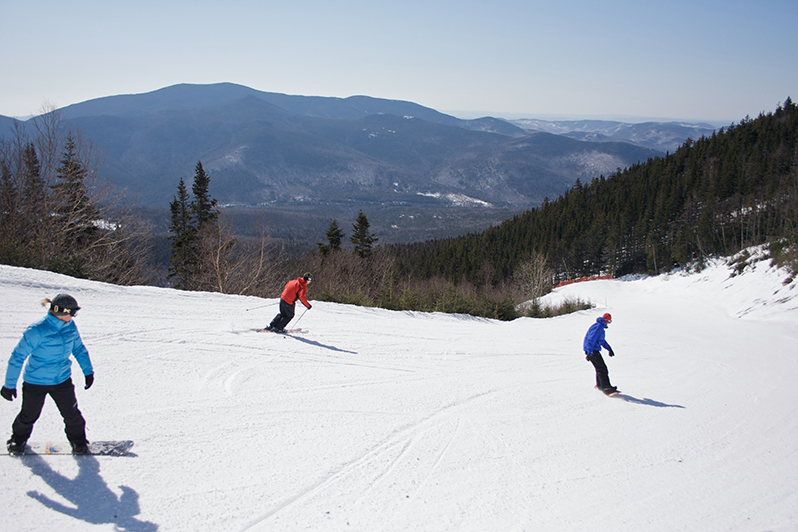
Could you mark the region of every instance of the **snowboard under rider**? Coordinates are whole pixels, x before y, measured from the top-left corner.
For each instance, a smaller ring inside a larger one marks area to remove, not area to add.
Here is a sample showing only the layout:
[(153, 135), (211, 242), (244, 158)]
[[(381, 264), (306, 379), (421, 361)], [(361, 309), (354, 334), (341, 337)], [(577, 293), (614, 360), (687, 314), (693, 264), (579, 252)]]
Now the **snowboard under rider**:
[(55, 298), (42, 300), (42, 306), (50, 305), (47, 315), (26, 329), (22, 338), (14, 349), (8, 363), (4, 385), (0, 391), (3, 398), (11, 402), (17, 395), (17, 382), (24, 365), (21, 411), (12, 423), (12, 436), (7, 442), (7, 449), (10, 454), (23, 454), (26, 443), (41, 413), (47, 394), (53, 399), (64, 420), (66, 435), (72, 447), (73, 454), (90, 454), (85, 432), (85, 419), (78, 408), (74, 386), (71, 379), (71, 364), (70, 355), (76, 359), (85, 377), (85, 389), (90, 389), (94, 380), (94, 372), (87, 349), (84, 345), (73, 319), (80, 308), (74, 298), (66, 294), (59, 294)]
[(605, 338), (605, 331), (612, 320), (610, 313), (606, 313), (595, 320), (597, 321), (588, 329), (583, 342), (583, 348), (586, 355), (586, 359), (593, 364), (596, 372), (596, 388), (602, 391), (606, 394), (614, 394), (618, 392), (617, 388), (610, 384), (608, 369), (603, 359), (600, 351), (602, 347), (606, 348), (610, 357), (614, 357), (614, 352), (608, 343)]
[(307, 300), (307, 288), (309, 283), (312, 282), (312, 275), (306, 272), (303, 277), (299, 277), (288, 282), (285, 287), (281, 295), (279, 312), (265, 330), (284, 333), (286, 325), (295, 317), (295, 305), (298, 298), (305, 306), (308, 310), (312, 308), (311, 304)]

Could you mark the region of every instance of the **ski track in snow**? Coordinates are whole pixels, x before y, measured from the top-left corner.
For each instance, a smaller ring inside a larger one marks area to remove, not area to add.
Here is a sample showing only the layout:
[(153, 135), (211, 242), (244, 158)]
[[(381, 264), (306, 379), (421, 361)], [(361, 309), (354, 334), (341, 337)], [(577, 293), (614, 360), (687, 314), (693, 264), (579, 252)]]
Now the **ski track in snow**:
[(424, 418), (413, 422), (395, 431), (383, 442), (369, 449), (366, 453), (328, 473), (325, 477), (252, 522), (245, 530), (264, 524), (270, 518), (285, 510), (298, 501), (313, 496), (318, 497), (320, 492), (334, 489), (333, 494), (337, 494), (341, 491), (337, 485), (359, 472), (359, 480), (366, 480), (366, 486), (357, 490), (359, 494), (353, 504), (354, 506), (361, 505), (378, 484), (382, 483), (398, 468), (400, 463), (408, 459), (409, 451), (423, 434), (444, 424), (454, 415), (450, 411), (464, 406), (491, 393), (487, 392), (445, 406)]
[[(286, 337), (250, 331), (273, 317), (277, 300), (139, 287), (119, 287), (0, 265), (0, 289), (13, 313), (5, 313), (0, 331), (0, 347), (9, 354), (26, 326), (44, 315), (38, 301), (64, 291), (75, 296), (83, 308), (77, 322), (98, 374), (92, 390), (75, 387), (90, 439), (134, 439), (134, 458), (0, 457), (0, 495), (4, 527), (19, 531), (59, 530), (202, 531), (386, 530), (530, 531), (615, 530), (792, 531), (798, 521), (798, 449), (798, 424), (797, 289), (764, 260), (732, 278), (731, 269), (718, 261), (701, 273), (573, 284), (557, 290), (546, 299), (579, 298), (592, 300), (597, 308), (548, 320), (520, 319), (505, 323), (465, 316), (388, 311), (317, 302), (299, 324), (310, 332)], [(606, 310), (615, 318), (606, 335), (618, 356), (605, 359), (621, 395), (609, 399), (593, 389), (593, 370), (580, 351), (584, 331)], [(60, 441), (64, 429), (52, 402), (47, 402), (32, 439)], [(20, 400), (0, 405), (0, 425), (9, 430)], [(72, 380), (83, 383), (75, 363)]]

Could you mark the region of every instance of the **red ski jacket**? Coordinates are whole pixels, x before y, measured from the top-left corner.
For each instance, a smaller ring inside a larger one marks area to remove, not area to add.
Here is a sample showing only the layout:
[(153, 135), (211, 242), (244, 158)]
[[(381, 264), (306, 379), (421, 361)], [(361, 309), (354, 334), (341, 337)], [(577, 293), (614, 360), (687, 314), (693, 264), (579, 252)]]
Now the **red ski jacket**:
[(301, 277), (297, 278), (297, 279), (289, 281), (286, 285), (281, 295), (281, 299), (292, 305), (294, 304), (298, 298), (309, 310), (312, 307), (306, 298), (307, 294), (307, 282)]

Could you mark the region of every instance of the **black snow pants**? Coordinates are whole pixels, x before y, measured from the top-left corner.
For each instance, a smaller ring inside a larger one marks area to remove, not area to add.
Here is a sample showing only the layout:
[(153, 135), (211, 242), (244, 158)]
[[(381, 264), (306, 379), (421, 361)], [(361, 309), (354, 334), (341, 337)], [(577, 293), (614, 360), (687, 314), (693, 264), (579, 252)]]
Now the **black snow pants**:
[(611, 387), (608, 373), (608, 369), (599, 351), (595, 351), (586, 355), (586, 359), (592, 363), (596, 372), (596, 385), (601, 390)]
[(65, 424), (65, 432), (68, 439), (71, 443), (79, 444), (86, 442), (85, 427), (85, 420), (78, 408), (73, 382), (69, 379), (57, 385), (39, 385), (23, 382), (22, 389), (22, 408), (12, 425), (13, 434), (12, 438), (19, 443), (25, 442), (29, 439), (34, 425), (41, 413), (47, 394), (51, 396), (62, 416)]
[(295, 304), (290, 304), (281, 298), (280, 303), (280, 311), (271, 322), (270, 327), (277, 329), (284, 329), (289, 322), (294, 318), (295, 312)]

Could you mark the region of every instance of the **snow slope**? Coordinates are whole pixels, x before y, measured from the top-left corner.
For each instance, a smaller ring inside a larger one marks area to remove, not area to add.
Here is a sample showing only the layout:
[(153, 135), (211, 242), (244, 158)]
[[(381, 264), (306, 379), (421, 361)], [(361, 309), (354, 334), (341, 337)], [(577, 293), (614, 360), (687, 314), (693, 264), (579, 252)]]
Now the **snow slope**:
[[(595, 309), (553, 319), (501, 322), (456, 315), (397, 312), (318, 302), (298, 323), (311, 332), (291, 338), (249, 330), (267, 324), (276, 312), (276, 300), (101, 284), (38, 271), (0, 266), (0, 291), (6, 309), (0, 327), (0, 351), (9, 355), (27, 325), (44, 315), (39, 300), (66, 291), (84, 307), (76, 321), (92, 356), (97, 378), (92, 390), (76, 390), (91, 439), (134, 439), (134, 457), (0, 457), (0, 521), (5, 531), (293, 531), (297, 530), (416, 531), (798, 531), (798, 291), (785, 274), (763, 262), (730, 279), (730, 268), (719, 261), (700, 273), (574, 284), (546, 297), (593, 300)], [(618, 356), (607, 360), (612, 380), (624, 393), (609, 399), (593, 389), (594, 375), (580, 348), (585, 330), (606, 310), (615, 317), (606, 337)], [(49, 400), (31, 439), (64, 441), (61, 419)], [(0, 403), (0, 427), (8, 432), (21, 403)], [(72, 364), (76, 382), (83, 384), (76, 364)]]

